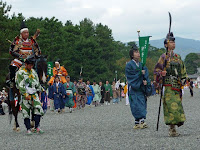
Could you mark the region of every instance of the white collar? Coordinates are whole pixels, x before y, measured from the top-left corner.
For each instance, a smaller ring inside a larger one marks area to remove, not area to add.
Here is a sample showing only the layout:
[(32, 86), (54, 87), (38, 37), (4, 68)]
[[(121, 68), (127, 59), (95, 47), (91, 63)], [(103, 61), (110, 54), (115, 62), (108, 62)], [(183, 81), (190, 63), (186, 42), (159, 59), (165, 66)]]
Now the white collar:
[(22, 41), (26, 42), (30, 42), (29, 41), (28, 37), (26, 40), (22, 38)]
[(139, 67), (139, 62), (137, 62), (133, 59), (132, 59), (138, 67)]

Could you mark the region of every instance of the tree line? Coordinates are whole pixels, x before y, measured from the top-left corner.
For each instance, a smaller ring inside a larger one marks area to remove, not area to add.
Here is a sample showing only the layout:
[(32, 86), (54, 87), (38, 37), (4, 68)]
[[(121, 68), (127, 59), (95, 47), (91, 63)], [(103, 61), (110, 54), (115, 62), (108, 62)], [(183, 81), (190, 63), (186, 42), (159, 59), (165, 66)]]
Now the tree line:
[[(96, 80), (97, 82), (101, 80), (105, 83), (105, 80), (113, 81), (116, 76), (115, 71), (117, 71), (117, 78), (125, 82), (125, 66), (129, 59), (129, 51), (131, 47), (134, 42), (123, 43), (119, 41), (114, 40), (113, 36), (112, 31), (108, 26), (101, 23), (94, 24), (89, 18), (85, 18), (78, 23), (80, 24), (74, 24), (69, 20), (64, 24), (60, 21), (54, 17), (50, 18), (34, 18), (36, 17), (25, 18), (22, 13), (16, 14), (8, 15), (11, 9), (11, 5), (7, 5), (6, 2), (0, 1), (0, 29), (0, 64), (0, 87), (5, 86), (5, 77), (9, 71), (8, 68), (12, 57), (9, 53), (10, 44), (8, 40), (12, 41), (19, 34), (21, 21), (26, 20), (25, 22), (29, 30), (30, 35), (34, 35), (36, 29), (40, 29), (41, 31), (40, 35), (37, 40), (43, 55), (48, 55), (48, 61), (55, 61), (59, 59), (61, 64), (66, 68), (70, 76), (74, 79), (78, 79), (81, 67), (83, 67), (83, 74), (84, 80), (88, 79), (91, 81)], [(165, 49), (159, 49), (155, 47), (150, 46), (147, 61), (147, 66), (149, 70), (150, 74), (150, 78), (153, 79), (153, 69), (160, 55), (165, 52)]]

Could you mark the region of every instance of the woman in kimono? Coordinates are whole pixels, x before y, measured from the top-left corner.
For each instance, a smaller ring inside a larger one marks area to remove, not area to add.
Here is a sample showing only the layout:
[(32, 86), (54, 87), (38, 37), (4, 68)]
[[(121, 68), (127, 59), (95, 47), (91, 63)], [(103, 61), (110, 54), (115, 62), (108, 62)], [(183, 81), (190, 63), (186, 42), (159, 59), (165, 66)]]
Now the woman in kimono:
[(117, 103), (118, 105), (119, 99), (119, 90), (117, 88), (115, 81), (112, 82), (112, 86), (113, 100), (113, 104)]
[(76, 94), (76, 89), (74, 83), (70, 81), (70, 76), (68, 75), (66, 79), (67, 82), (64, 84), (65, 91), (66, 89), (67, 99), (65, 105), (67, 107), (69, 107), (70, 111), (70, 113), (72, 113), (72, 109), (74, 105), (73, 97), (75, 92)]
[(101, 89), (99, 85), (95, 83), (97, 82), (94, 80), (92, 87), (93, 87), (94, 93), (95, 96), (94, 96), (93, 100), (95, 107), (98, 106), (101, 98)]
[(79, 81), (76, 85), (77, 91), (76, 89), (77, 93), (77, 109), (83, 109), (84, 110), (85, 105), (87, 101), (87, 96), (86, 96), (88, 92), (88, 89), (86, 84), (85, 83), (84, 81), (83, 83), (83, 77), (81, 77), (80, 76)]

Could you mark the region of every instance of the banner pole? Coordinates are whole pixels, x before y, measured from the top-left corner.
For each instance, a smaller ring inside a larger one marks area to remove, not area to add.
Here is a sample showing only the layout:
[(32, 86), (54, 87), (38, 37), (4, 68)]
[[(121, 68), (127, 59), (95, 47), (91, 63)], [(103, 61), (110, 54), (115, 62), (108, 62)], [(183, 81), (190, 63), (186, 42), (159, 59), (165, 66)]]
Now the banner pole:
[(138, 39), (139, 41), (140, 34), (140, 30), (136, 31), (138, 32)]

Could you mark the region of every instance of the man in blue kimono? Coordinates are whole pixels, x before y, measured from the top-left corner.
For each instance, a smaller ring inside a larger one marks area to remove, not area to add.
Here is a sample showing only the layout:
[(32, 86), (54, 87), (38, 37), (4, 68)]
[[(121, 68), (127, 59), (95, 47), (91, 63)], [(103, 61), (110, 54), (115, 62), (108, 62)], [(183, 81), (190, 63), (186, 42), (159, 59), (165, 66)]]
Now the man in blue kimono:
[(93, 88), (91, 84), (90, 86), (90, 82), (91, 81), (87, 80), (87, 89), (88, 93), (86, 93), (87, 97), (87, 103), (85, 104), (91, 105), (92, 102), (95, 94)]
[(147, 106), (145, 92), (147, 83), (149, 86), (150, 82), (148, 75), (148, 71), (146, 67), (142, 67), (142, 65), (139, 61), (140, 57), (140, 54), (138, 49), (136, 45), (135, 46), (134, 44), (129, 53), (131, 60), (126, 65), (125, 72), (128, 82), (128, 89), (129, 101), (132, 114), (134, 116), (135, 120), (135, 126), (132, 128), (136, 129), (140, 129), (147, 128), (147, 124), (145, 122), (147, 111)]
[(52, 88), (54, 103), (54, 105), (56, 113), (60, 113), (62, 110), (64, 113), (65, 103), (66, 103), (65, 100), (66, 92), (63, 85), (60, 81), (59, 76), (56, 76), (55, 79), (55, 81)]

